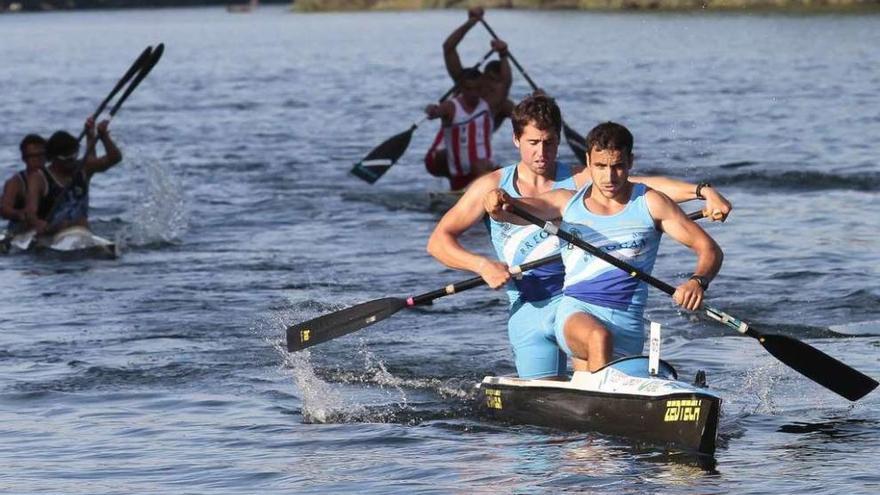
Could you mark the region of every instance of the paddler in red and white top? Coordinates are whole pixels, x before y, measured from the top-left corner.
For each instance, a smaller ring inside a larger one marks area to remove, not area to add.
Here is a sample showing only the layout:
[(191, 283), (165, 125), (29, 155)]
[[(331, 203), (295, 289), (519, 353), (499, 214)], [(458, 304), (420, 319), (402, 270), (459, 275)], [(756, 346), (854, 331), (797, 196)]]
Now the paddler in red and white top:
[[(486, 64), (480, 78), (479, 97), (487, 103), (492, 117), (492, 129), (489, 134), (496, 131), (511, 114), (515, 104), (508, 98), (512, 82), (511, 70), (508, 60), (507, 45), (503, 40), (491, 40), (490, 46), (498, 54), (498, 60), (492, 60)], [(441, 127), (425, 157), (425, 165), (428, 172), (434, 176), (450, 178), (451, 190), (461, 190), (480, 174), (476, 173), (459, 173), (453, 162), (449, 158), (454, 154), (449, 152), (445, 127)], [(456, 85), (460, 85), (463, 73), (468, 70), (463, 67), (457, 48), (469, 30), (481, 20), (484, 14), (483, 7), (469, 8), (467, 21), (453, 31), (443, 43), (443, 56), (446, 70)], [(491, 152), (491, 142), (487, 139), (489, 149)]]
[(494, 126), (493, 117), (488, 104), (480, 95), (482, 74), (476, 69), (464, 69), (458, 81), (459, 95), (441, 103), (428, 105), (425, 110), (429, 119), (442, 118), (442, 132), (447, 170), (451, 189), (456, 190), (462, 189), (476, 178), (497, 168), (492, 161), (491, 139)]

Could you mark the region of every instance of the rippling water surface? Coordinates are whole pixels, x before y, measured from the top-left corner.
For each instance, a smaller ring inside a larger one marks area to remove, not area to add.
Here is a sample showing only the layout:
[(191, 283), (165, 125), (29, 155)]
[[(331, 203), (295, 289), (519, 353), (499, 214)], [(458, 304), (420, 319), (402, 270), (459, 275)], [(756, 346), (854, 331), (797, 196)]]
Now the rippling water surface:
[[(425, 193), (445, 185), (425, 174), (419, 160), (434, 134), (429, 123), (416, 132), (408, 153), (373, 187), (347, 174), (351, 165), (374, 146), (419, 118), (421, 108), (449, 87), (439, 52), (444, 37), (465, 18), (463, 12), (300, 15), (270, 7), (249, 15), (229, 15), (217, 9), (1, 15), (0, 148), (4, 176), (18, 167), (17, 143), (25, 133), (77, 128), (144, 45), (165, 41), (165, 58), (117, 116), (112, 128), (126, 155), (123, 164), (93, 181), (94, 229), (124, 245), (123, 256), (114, 261), (20, 255), (0, 257), (0, 491), (15, 493), (543, 492), (560, 490), (607, 493), (875, 493), (880, 489), (878, 392), (851, 405), (779, 364), (754, 342), (678, 312), (658, 293), (650, 301), (649, 317), (665, 323), (664, 354), (686, 378), (702, 368), (725, 399), (716, 469), (707, 471), (657, 452), (603, 436), (488, 423), (474, 415), (472, 386), (485, 375), (512, 372), (502, 294), (477, 289), (395, 317), (379, 325), (293, 356), (281, 350), (285, 326), (360, 301), (424, 292), (470, 276), (444, 269), (425, 254), (424, 243), (438, 216), (426, 209)], [(727, 224), (706, 226), (726, 250), (725, 265), (710, 294), (716, 305), (772, 331), (804, 340), (875, 377), (880, 377), (880, 288), (880, 172), (876, 139), (880, 134), (880, 34), (877, 16), (821, 16), (673, 14), (611, 14), (491, 11), (487, 18), (536, 82), (558, 98), (568, 122), (583, 132), (600, 120), (621, 120), (634, 130), (639, 170), (718, 184), (737, 207)], [(692, 257), (667, 241), (654, 274), (674, 282), (690, 274)], [(490, 38), (476, 27), (461, 48), (465, 64), (483, 54)], [(516, 159), (507, 127), (495, 136), (496, 153), (505, 163)], [(489, 251), (483, 232), (468, 234), (467, 245)], [(515, 74), (514, 99), (529, 92), (525, 81)]]

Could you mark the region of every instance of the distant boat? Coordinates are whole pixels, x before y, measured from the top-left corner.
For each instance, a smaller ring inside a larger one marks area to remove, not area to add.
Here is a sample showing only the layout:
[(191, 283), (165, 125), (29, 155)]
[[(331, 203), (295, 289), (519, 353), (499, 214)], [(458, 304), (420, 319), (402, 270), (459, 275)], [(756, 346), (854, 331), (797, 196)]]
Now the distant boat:
[(225, 7), (229, 13), (245, 13), (250, 12), (254, 10), (258, 7), (258, 0), (251, 0), (247, 3), (243, 4), (229, 4)]

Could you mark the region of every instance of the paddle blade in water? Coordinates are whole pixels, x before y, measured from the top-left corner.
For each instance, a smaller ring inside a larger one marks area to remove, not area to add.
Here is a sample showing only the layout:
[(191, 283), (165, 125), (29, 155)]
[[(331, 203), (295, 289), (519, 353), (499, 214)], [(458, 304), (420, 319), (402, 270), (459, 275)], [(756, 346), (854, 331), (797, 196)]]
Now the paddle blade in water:
[(566, 141), (580, 164), (584, 164), (586, 155), (586, 142), (583, 136), (564, 123), (563, 124), (563, 131)]
[(416, 126), (414, 124), (410, 129), (394, 136), (385, 141), (374, 149), (362, 160), (352, 167), (351, 173), (371, 184), (376, 182), (403, 154), (406, 150), (410, 142)]
[(769, 334), (756, 337), (765, 349), (781, 361), (810, 379), (836, 393), (852, 401), (858, 400), (879, 386), (877, 381), (811, 346), (796, 339), (783, 335)]
[(311, 320), (291, 326), (287, 330), (287, 347), (290, 352), (301, 350), (332, 339), (351, 333), (385, 319), (407, 306), (406, 300), (398, 298), (384, 298), (361, 304), (315, 318)]

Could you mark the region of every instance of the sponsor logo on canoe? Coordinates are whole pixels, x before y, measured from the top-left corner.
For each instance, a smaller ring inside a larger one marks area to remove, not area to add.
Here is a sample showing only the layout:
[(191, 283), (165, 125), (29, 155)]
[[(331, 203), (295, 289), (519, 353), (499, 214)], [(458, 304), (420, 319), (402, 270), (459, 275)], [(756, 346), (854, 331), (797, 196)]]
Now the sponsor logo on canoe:
[(701, 399), (680, 399), (676, 400), (666, 400), (666, 410), (664, 418), (664, 422), (694, 422), (698, 421), (700, 417), (701, 403)]
[(310, 340), (310, 330), (308, 329), (304, 329), (300, 331), (301, 335), (301, 341), (302, 343), (306, 342)]
[(486, 399), (486, 404), (487, 408), (502, 410), (502, 404), (501, 391), (496, 389), (484, 388)]

